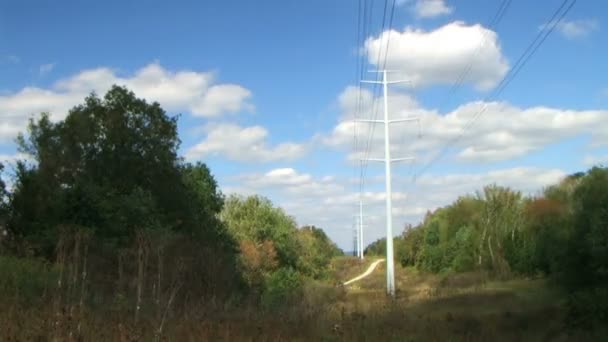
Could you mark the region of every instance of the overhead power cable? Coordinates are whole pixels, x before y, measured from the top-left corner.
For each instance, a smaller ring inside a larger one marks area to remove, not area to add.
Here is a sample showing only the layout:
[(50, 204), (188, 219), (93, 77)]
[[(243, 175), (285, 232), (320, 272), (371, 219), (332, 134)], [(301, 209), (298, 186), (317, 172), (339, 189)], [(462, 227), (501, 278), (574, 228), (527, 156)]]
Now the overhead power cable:
[(465, 125), (461, 132), (455, 137), (449, 140), (435, 157), (434, 157), (419, 170), (415, 175), (416, 179), (431, 168), (437, 161), (444, 157), (447, 152), (460, 141), (465, 134), (484, 113), (488, 107), (488, 103), (495, 100), (513, 80), (554, 30), (577, 2), (577, 0), (564, 0), (551, 16), (547, 22), (520, 56), (514, 65), (489, 95), (484, 98), (483, 102), (484, 104)]

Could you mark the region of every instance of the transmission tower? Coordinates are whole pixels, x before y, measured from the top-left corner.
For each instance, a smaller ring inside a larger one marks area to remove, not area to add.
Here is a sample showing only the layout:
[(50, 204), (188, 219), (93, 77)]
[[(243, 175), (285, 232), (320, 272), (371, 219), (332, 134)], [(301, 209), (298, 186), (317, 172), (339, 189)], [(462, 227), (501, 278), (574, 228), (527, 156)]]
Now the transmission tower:
[(367, 158), (367, 160), (384, 162), (385, 166), (386, 207), (386, 257), (387, 267), (386, 271), (387, 281), (387, 294), (393, 297), (395, 296), (394, 263), (393, 240), (392, 217), (391, 164), (393, 162), (400, 161), (413, 160), (413, 157), (397, 158), (391, 158), (390, 143), (390, 132), (389, 128), (391, 124), (400, 122), (413, 121), (418, 121), (420, 118), (414, 117), (389, 120), (388, 111), (388, 84), (404, 83), (408, 81), (388, 81), (387, 76), (388, 70), (382, 70), (380, 71), (372, 71), (382, 73), (382, 81), (372, 81), (362, 80), (363, 83), (369, 83), (382, 84), (383, 88), (384, 114), (383, 120), (366, 120), (362, 119), (356, 121), (361, 122), (376, 124), (380, 123), (384, 125), (384, 158)]

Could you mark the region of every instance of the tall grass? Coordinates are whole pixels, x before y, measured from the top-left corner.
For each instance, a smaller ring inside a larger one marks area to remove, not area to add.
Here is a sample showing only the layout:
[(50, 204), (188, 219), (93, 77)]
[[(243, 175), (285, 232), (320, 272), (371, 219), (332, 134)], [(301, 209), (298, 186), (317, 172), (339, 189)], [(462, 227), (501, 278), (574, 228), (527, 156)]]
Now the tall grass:
[[(0, 313), (0, 340), (19, 340), (145, 341), (161, 340), (174, 341), (439, 341), (538, 341), (601, 340), (603, 330), (583, 331), (572, 331), (565, 326), (566, 312), (563, 306), (563, 294), (553, 290), (542, 280), (513, 279), (496, 281), (476, 273), (437, 276), (400, 269), (397, 280), (399, 291), (396, 299), (387, 298), (383, 290), (384, 274), (381, 269), (362, 281), (358, 288), (336, 286), (328, 282), (302, 280), (297, 296), (285, 300), (286, 305), (260, 306), (253, 301), (212, 298), (203, 303), (180, 310), (169, 308), (164, 320), (162, 334), (157, 333), (159, 323), (155, 314), (146, 314), (155, 307), (142, 306), (140, 316), (135, 322), (133, 306), (86, 307), (81, 316), (70, 316), (65, 305), (57, 312), (55, 304), (55, 293), (58, 271), (55, 267), (40, 261), (1, 257), (0, 264), (3, 309)], [(280, 296), (289, 295), (279, 291)]]

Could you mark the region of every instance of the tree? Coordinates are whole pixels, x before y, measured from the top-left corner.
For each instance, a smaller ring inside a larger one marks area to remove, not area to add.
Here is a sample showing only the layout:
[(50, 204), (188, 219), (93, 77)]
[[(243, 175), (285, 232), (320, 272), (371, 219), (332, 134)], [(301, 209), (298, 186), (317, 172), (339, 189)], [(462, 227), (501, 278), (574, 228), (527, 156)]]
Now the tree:
[(220, 215), (221, 220), (223, 221), (230, 232), (239, 242), (246, 241), (252, 241), (259, 245), (266, 241), (272, 241), (277, 254), (279, 266), (297, 268), (298, 266), (298, 260), (301, 254), (301, 246), (297, 236), (297, 229), (294, 219), (286, 214), (281, 208), (274, 207), (271, 201), (266, 198), (258, 196), (252, 196), (245, 198), (234, 195), (227, 197), (223, 210)]
[[(125, 242), (133, 238), (135, 231), (142, 225), (150, 225), (152, 221), (177, 229), (184, 229), (177, 219), (182, 216), (183, 193), (177, 155), (179, 144), (176, 127), (176, 118), (168, 118), (158, 103), (148, 104), (126, 89), (114, 86), (102, 100), (93, 94), (85, 99), (85, 104), (74, 107), (63, 121), (52, 123), (47, 113), (43, 114), (38, 121), (30, 120), (27, 136), (18, 135), (19, 150), (32, 156), (36, 160), (34, 165), (20, 164), (17, 169), (16, 196), (25, 195), (17, 201), (37, 200), (37, 204), (43, 207), (37, 214), (17, 217), (11, 226), (14, 234), (25, 236), (46, 231), (59, 224), (75, 224), (94, 228), (97, 235)], [(37, 192), (37, 196), (32, 196), (31, 191)]]
[(574, 216), (573, 229), (569, 237), (566, 255), (563, 261), (564, 263), (565, 279), (570, 286), (580, 288), (608, 285), (608, 168), (593, 167), (580, 181), (573, 193), (573, 204)]
[(238, 243), (240, 248), (240, 262), (244, 275), (250, 287), (260, 294), (265, 292), (271, 284), (278, 286), (275, 281), (283, 279), (279, 274), (291, 274), (295, 271), (301, 275), (313, 276), (311, 267), (303, 259), (304, 252), (295, 221), (280, 208), (273, 206), (272, 202), (266, 198), (258, 196), (241, 197), (236, 195), (231, 195), (225, 201), (225, 205), (219, 217), (230, 233)]
[[(8, 227), (16, 253), (38, 255), (62, 263), (68, 255), (71, 259), (83, 258), (82, 264), (93, 263), (89, 277), (96, 277), (94, 284), (100, 288), (137, 291), (137, 308), (145, 293), (168, 291), (167, 287), (180, 285), (184, 296), (223, 295), (239, 284), (236, 262), (236, 244), (217, 217), (223, 205), (223, 198), (211, 173), (204, 164), (184, 164), (177, 154), (180, 142), (177, 132), (177, 117), (169, 117), (158, 103), (148, 103), (125, 88), (114, 86), (101, 98), (92, 93), (83, 103), (70, 110), (64, 120), (53, 122), (45, 112), (36, 120), (30, 120), (27, 133), (17, 137), (19, 150), (30, 155), (34, 161), (17, 163), (14, 189), (11, 197)], [(173, 268), (165, 265), (170, 258)]]
[(424, 232), (423, 225), (413, 227), (407, 226), (403, 233), (401, 239), (397, 240), (395, 244), (398, 257), (402, 266), (415, 266), (420, 256), (420, 253), (423, 246)]
[(298, 229), (298, 237), (302, 246), (302, 253), (300, 264), (301, 264), (300, 268), (304, 270), (314, 278), (319, 278), (323, 277), (332, 258), (343, 254), (343, 253), (334, 242), (329, 239), (323, 230), (314, 226), (306, 226)]
[(522, 229), (522, 196), (520, 192), (513, 191), (508, 188), (493, 185), (484, 187), (483, 193), (478, 194), (478, 198), (483, 202), (483, 209), (481, 217), (482, 232), (479, 242), (479, 257), (478, 262), (481, 266), (486, 247), (490, 258), (490, 264), (491, 268), (500, 272), (504, 272), (508, 270), (508, 264), (505, 258), (504, 241), (508, 238), (513, 241), (517, 232)]

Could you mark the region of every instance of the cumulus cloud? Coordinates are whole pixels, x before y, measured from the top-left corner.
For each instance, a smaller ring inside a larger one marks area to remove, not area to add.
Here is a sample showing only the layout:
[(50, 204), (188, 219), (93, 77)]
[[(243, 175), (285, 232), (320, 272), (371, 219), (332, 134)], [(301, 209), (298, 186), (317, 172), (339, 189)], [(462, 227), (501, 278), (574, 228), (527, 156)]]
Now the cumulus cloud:
[(453, 8), (452, 8), (447, 5), (445, 0), (416, 0), (413, 6), (412, 10), (417, 17), (422, 18), (431, 18), (450, 14), (453, 12)]
[[(571, 21), (563, 20), (556, 26), (556, 30), (563, 36), (568, 39), (573, 39), (582, 38), (588, 36), (590, 33), (599, 29), (599, 22), (594, 19), (584, 19), (582, 20), (575, 20)], [(546, 23), (539, 28), (543, 29), (547, 27)]]
[(213, 117), (218, 116), (226, 112), (236, 112), (242, 110), (249, 111), (253, 111), (253, 105), (245, 102), (243, 100), (251, 97), (251, 91), (238, 85), (228, 84), (230, 85), (215, 85), (209, 88), (200, 102), (193, 108), (193, 112), (202, 116)]
[(221, 124), (212, 124), (205, 127), (206, 137), (203, 141), (190, 148), (186, 153), (186, 159), (194, 160), (209, 156), (220, 156), (230, 160), (248, 162), (267, 162), (285, 160), (293, 160), (301, 156), (305, 153), (306, 149), (304, 145), (290, 142), (279, 144), (275, 146), (269, 146), (268, 141), (268, 132), (264, 127), (259, 126), (242, 127), (236, 124), (225, 123)]
[[(104, 67), (86, 70), (67, 78), (55, 82), (50, 88), (26, 87), (16, 92), (0, 96), (0, 139), (7, 140), (12, 138), (25, 127), (25, 123), (28, 117), (44, 111), (51, 113), (51, 118), (55, 120), (62, 119), (71, 107), (82, 102), (85, 97), (93, 91), (102, 95), (114, 84), (126, 86), (139, 97), (158, 102), (168, 111), (184, 111), (196, 116), (210, 117), (243, 111), (252, 111), (253, 107), (249, 102), (252, 93), (247, 89), (237, 84), (215, 84), (214, 74), (210, 72), (183, 71), (170, 71), (161, 66), (157, 61), (138, 70), (130, 76), (120, 76), (115, 70)], [(47, 66), (43, 69), (50, 71), (51, 67)]]
[(343, 185), (325, 177), (317, 180), (312, 175), (305, 173), (301, 173), (292, 168), (277, 168), (262, 174), (250, 174), (239, 177), (241, 184), (248, 188), (259, 190), (266, 189), (279, 189), (294, 196), (311, 197), (320, 197), (344, 191)]
[[(462, 22), (456, 21), (430, 31), (408, 27), (403, 31), (394, 30), (382, 32), (379, 36), (368, 38), (365, 43), (364, 50), (370, 64), (383, 67), (386, 54), (386, 69), (400, 70), (402, 77), (408, 79), (415, 86), (420, 86), (438, 84), (451, 84), (457, 80), (466, 68), (469, 72), (464, 82), (473, 84), (479, 90), (491, 89), (503, 78), (509, 68), (508, 62), (502, 52), (497, 33), (480, 25), (468, 25)], [(386, 46), (390, 38), (388, 53), (386, 53)]]
[[(300, 225), (313, 224), (323, 228), (342, 248), (350, 248), (353, 236), (352, 232), (353, 216), (360, 196), (352, 187), (349, 180), (336, 176), (314, 176), (288, 167), (270, 170), (265, 173), (246, 174), (235, 178), (234, 183), (223, 187), (223, 191), (228, 193), (232, 191), (242, 194), (259, 194), (269, 197), (286, 210), (288, 214), (293, 215)], [(393, 213), (395, 234), (401, 233), (405, 223), (417, 224), (426, 212), (451, 203), (459, 196), (469, 194), (473, 195), (485, 185), (494, 184), (511, 187), (526, 194), (535, 194), (545, 186), (555, 183), (566, 175), (561, 170), (523, 167), (518, 167), (477, 173), (461, 173), (421, 176), (413, 187), (410, 179), (397, 171), (393, 177)], [(369, 188), (363, 193), (365, 232), (366, 244), (385, 235), (385, 195), (383, 188), (382, 176), (375, 181), (368, 183)]]
[[(434, 110), (424, 108), (406, 93), (394, 92), (389, 98), (389, 107), (392, 119), (404, 117), (419, 117), (422, 137), (418, 140), (419, 128), (414, 122), (395, 124), (391, 127), (393, 157), (418, 156), (420, 160), (434, 154), (447, 143), (451, 141), (456, 142), (450, 146), (460, 161), (475, 162), (488, 162), (505, 160), (520, 157), (567, 138), (573, 138), (584, 134), (591, 136), (591, 145), (595, 147), (608, 144), (608, 110), (571, 110), (541, 106), (521, 108), (505, 102), (472, 102), (464, 104), (447, 113), (440, 113)], [(363, 152), (370, 134), (370, 123), (352, 123), (357, 96), (355, 88), (348, 88), (338, 97), (342, 112), (342, 120), (336, 125), (331, 133), (323, 137), (322, 141), (327, 145), (346, 150), (352, 150), (354, 125), (360, 142), (358, 153), (351, 153), (350, 159), (357, 160), (364, 156)], [(370, 149), (369, 156), (382, 156), (384, 134), (382, 129), (375, 129), (373, 138), (369, 143)], [(364, 100), (361, 106), (362, 118), (373, 118), (372, 94), (364, 89), (361, 96)], [(484, 113), (473, 121), (479, 112)]]
[(608, 154), (604, 155), (586, 155), (583, 159), (583, 164), (589, 167), (599, 165), (604, 165), (608, 166)]

